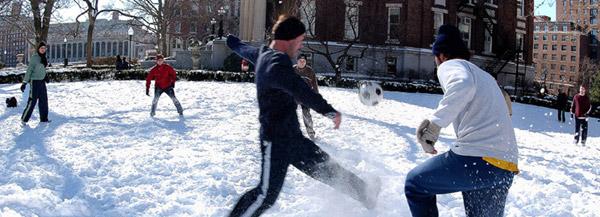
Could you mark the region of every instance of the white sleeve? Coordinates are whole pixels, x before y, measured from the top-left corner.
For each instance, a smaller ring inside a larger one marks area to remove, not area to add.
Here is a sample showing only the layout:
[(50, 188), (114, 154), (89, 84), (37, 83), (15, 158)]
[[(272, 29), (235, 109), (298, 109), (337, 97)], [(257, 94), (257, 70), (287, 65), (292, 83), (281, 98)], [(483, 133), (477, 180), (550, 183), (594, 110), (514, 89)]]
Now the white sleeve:
[(430, 120), (442, 128), (447, 126), (455, 120), (459, 113), (463, 111), (466, 106), (472, 99), (475, 93), (475, 86), (473, 76), (463, 64), (457, 63), (451, 63), (439, 68), (438, 77), (445, 91), (442, 99), (439, 103), (437, 108)]

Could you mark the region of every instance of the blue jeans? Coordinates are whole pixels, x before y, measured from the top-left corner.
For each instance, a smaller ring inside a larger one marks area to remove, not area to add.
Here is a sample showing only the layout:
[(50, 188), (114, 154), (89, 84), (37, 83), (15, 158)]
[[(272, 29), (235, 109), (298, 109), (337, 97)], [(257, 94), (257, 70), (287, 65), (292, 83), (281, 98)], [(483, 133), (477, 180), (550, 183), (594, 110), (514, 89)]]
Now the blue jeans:
[(407, 176), (405, 184), (405, 194), (413, 217), (426, 217), (439, 216), (436, 203), (436, 195), (457, 192), (462, 192), (466, 212), (466, 216), (489, 217), (503, 216), (504, 212), (504, 208), (508, 191), (513, 181), (514, 173), (501, 169), (489, 164), (480, 157), (460, 156), (451, 151), (435, 156), (410, 171)]

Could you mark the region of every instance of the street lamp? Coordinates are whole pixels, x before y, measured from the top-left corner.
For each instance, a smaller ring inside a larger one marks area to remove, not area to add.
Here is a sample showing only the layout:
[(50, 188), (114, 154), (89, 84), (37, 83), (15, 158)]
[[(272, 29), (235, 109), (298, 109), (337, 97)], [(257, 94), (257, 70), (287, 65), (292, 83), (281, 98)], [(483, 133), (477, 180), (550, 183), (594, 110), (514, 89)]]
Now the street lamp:
[(67, 38), (65, 37), (63, 41), (64, 43), (63, 47), (64, 63), (64, 67), (67, 67), (68, 65), (68, 57), (66, 53), (66, 48)]
[(210, 21), (210, 23), (212, 27), (212, 35), (216, 34), (215, 33), (215, 24), (218, 22), (214, 19), (216, 18), (212, 18)]
[(218, 9), (218, 15), (220, 16), (219, 29), (219, 39), (222, 39), (223, 33), (223, 16), (226, 12), (226, 11), (223, 7), (220, 7), (219, 11)]
[(131, 55), (132, 51), (131, 53), (132, 41), (132, 37), (134, 33), (134, 31), (132, 27), (129, 27), (128, 31), (129, 41), (129, 51), (128, 49), (129, 56), (129, 60), (131, 63), (131, 59), (132, 57)]
[(7, 64), (7, 60), (6, 56), (7, 54), (7, 50), (4, 50), (3, 54), (4, 52), (4, 61), (3, 61), (5, 66), (9, 65)]

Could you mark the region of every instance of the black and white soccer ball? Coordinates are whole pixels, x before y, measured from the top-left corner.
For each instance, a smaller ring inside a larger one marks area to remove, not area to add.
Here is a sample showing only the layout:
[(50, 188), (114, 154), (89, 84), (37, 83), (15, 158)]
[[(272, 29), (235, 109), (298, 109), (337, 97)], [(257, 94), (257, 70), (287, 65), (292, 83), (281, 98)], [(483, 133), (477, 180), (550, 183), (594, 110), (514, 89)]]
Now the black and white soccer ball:
[(383, 99), (383, 90), (381, 86), (375, 82), (367, 81), (368, 82), (364, 82), (360, 83), (358, 92), (360, 101), (365, 105), (370, 106), (374, 106), (380, 103)]

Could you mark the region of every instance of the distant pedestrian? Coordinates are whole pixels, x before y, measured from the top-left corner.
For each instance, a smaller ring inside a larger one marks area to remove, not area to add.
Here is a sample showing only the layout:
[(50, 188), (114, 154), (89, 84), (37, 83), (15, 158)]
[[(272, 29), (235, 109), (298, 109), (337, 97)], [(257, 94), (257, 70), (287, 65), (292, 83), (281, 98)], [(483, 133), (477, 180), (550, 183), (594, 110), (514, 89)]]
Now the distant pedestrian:
[(28, 83), (30, 86), (27, 104), (23, 112), (21, 119), (23, 124), (26, 124), (29, 120), (37, 103), (40, 115), (40, 122), (51, 122), (48, 118), (48, 101), (46, 84), (48, 81), (46, 70), (48, 63), (46, 55), (46, 46), (44, 42), (40, 42), (37, 47), (36, 53), (31, 56), (27, 70), (24, 77), (20, 90), (24, 93)]
[(587, 88), (583, 83), (580, 87), (579, 93), (574, 96), (572, 104), (570, 110), (571, 114), (575, 119), (575, 128), (574, 145), (581, 141), (581, 144), (585, 146), (587, 136), (588, 128), (588, 116), (591, 110), (591, 103), (589, 98), (587, 94)]
[(560, 89), (559, 88), (556, 102), (556, 106), (558, 115), (558, 121), (564, 123), (565, 121), (565, 110), (567, 110), (568, 96)]
[(175, 93), (174, 89), (176, 80), (176, 73), (174, 69), (169, 65), (164, 62), (164, 57), (159, 54), (156, 58), (156, 64), (150, 71), (146, 79), (146, 95), (150, 96), (149, 95), (149, 91), (150, 85), (152, 80), (155, 80), (155, 85), (154, 98), (152, 102), (151, 113), (150, 112), (151, 117), (154, 117), (158, 101), (162, 93), (166, 93), (172, 100), (177, 109), (180, 116), (183, 116), (183, 110), (181, 105), (177, 98), (175, 97)]

